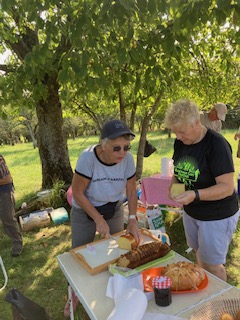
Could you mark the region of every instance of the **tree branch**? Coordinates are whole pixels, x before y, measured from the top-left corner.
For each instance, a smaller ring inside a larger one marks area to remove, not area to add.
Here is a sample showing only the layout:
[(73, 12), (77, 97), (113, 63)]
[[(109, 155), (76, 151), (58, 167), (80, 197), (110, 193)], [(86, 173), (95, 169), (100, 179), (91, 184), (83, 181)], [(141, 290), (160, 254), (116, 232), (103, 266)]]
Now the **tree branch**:
[(0, 64), (0, 71), (5, 71), (3, 72), (8, 73), (10, 71), (7, 66), (6, 64)]

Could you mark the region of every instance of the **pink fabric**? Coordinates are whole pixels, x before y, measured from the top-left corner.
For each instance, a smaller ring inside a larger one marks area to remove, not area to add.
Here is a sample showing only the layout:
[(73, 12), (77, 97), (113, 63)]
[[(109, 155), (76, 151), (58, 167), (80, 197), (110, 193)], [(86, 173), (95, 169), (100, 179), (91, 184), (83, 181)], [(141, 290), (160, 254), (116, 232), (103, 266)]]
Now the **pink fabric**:
[(70, 206), (72, 206), (72, 186), (70, 186), (67, 192), (67, 200)]
[(171, 177), (162, 177), (160, 174), (149, 177), (143, 178), (141, 182), (141, 196), (140, 200), (146, 205), (155, 205), (155, 204), (172, 206), (177, 207), (182, 207), (182, 205), (168, 198), (169, 189), (171, 182)]

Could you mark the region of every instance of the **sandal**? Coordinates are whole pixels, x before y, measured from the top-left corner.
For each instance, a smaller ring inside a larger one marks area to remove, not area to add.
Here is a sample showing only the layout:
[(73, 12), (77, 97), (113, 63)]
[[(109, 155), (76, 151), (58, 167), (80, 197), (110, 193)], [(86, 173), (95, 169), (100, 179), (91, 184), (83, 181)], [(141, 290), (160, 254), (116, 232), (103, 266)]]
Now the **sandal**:
[[(70, 301), (69, 298), (65, 306), (64, 311), (64, 317), (66, 318), (70, 318)], [(79, 301), (73, 290), (72, 291), (72, 297), (73, 309), (74, 313), (76, 309), (79, 302)]]

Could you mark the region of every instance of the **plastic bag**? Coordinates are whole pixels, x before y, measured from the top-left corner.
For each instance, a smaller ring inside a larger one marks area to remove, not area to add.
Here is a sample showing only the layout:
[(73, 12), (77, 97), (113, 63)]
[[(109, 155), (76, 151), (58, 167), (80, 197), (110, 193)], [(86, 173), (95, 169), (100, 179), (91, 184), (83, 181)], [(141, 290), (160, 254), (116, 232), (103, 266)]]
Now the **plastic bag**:
[(164, 216), (160, 208), (156, 205), (157, 206), (149, 206), (146, 211), (149, 227), (149, 229), (155, 230), (159, 230), (164, 233), (165, 233), (164, 218)]
[(12, 288), (8, 293), (5, 298), (6, 301), (12, 304), (13, 315), (13, 319), (16, 320), (50, 320), (50, 318), (45, 309), (41, 306), (34, 302), (29, 299), (16, 289)]

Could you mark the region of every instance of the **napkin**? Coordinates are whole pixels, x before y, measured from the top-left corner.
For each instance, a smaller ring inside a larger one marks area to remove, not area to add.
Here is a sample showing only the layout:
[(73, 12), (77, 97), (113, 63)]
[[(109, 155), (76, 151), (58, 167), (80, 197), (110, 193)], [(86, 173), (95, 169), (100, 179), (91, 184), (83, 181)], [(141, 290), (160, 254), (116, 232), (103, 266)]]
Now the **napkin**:
[(106, 296), (114, 299), (115, 305), (107, 320), (119, 320), (128, 319), (129, 315), (131, 315), (131, 320), (184, 320), (184, 319), (171, 315), (156, 313), (151, 313), (146, 311), (147, 307), (148, 301), (154, 298), (153, 292), (144, 293), (144, 288), (141, 274), (137, 274), (127, 277), (125, 277), (119, 274), (115, 274), (109, 278), (107, 287)]
[(108, 320), (120, 320), (127, 319), (130, 314), (131, 320), (140, 320), (142, 319), (147, 307), (147, 299), (145, 295), (141, 290), (135, 288), (131, 288), (126, 290), (122, 297), (115, 301), (115, 306), (111, 313), (107, 319)]
[(121, 320), (125, 319), (138, 320), (184, 320), (184, 319), (171, 315), (155, 313), (146, 312), (148, 302), (146, 296), (143, 291), (135, 288), (128, 288), (122, 296), (118, 298), (115, 302), (115, 306), (107, 319), (108, 320)]
[(119, 274), (113, 274), (115, 275), (109, 278), (107, 287), (106, 296), (114, 299), (115, 303), (123, 296), (128, 289), (137, 289), (143, 292), (144, 288), (143, 285), (142, 276), (141, 274), (137, 274), (127, 277), (125, 277)]

